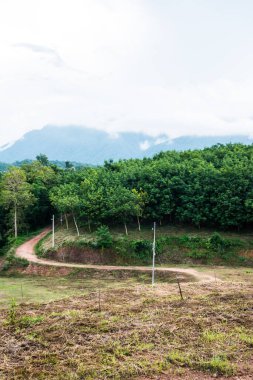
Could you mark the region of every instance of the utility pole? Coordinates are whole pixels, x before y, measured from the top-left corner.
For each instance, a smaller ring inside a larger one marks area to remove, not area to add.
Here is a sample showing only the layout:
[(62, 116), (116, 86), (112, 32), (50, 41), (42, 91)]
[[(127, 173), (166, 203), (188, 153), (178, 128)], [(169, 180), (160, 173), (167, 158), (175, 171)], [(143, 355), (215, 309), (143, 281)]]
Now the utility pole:
[(52, 219), (52, 248), (54, 248), (55, 244), (55, 218), (53, 214)]
[(155, 253), (156, 237), (156, 222), (154, 222), (154, 228), (153, 226), (154, 235), (152, 249), (153, 253), (153, 257), (152, 272), (152, 286), (154, 286), (155, 280), (155, 257), (156, 251)]

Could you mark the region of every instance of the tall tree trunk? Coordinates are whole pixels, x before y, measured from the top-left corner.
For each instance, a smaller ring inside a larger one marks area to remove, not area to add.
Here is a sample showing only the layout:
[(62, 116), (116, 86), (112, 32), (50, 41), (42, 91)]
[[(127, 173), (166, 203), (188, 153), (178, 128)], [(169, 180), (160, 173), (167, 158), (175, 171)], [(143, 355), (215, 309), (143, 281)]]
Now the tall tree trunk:
[(17, 207), (15, 204), (14, 209), (14, 233), (16, 239), (18, 235), (17, 220)]
[(128, 232), (126, 222), (124, 222), (125, 232), (127, 236), (128, 234)]
[(138, 215), (137, 215), (138, 229), (140, 232), (141, 230), (140, 219)]
[(66, 213), (64, 215), (65, 217), (66, 227), (67, 231), (69, 228), (68, 219)]
[(76, 219), (74, 215), (74, 213), (72, 213), (73, 218), (77, 233), (78, 237), (80, 236), (79, 229), (77, 224)]

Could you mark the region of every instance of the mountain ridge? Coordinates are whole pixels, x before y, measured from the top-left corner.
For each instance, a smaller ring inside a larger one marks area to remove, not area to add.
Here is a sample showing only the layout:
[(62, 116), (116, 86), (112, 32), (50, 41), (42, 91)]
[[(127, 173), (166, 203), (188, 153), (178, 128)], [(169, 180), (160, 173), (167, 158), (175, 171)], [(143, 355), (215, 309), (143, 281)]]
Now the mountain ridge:
[(144, 133), (134, 132), (122, 132), (112, 135), (104, 131), (80, 126), (60, 126), (48, 125), (39, 130), (34, 130), (27, 133), (14, 143), (10, 144), (6, 144), (0, 148), (0, 161), (10, 163), (27, 159), (34, 159), (40, 153), (46, 154), (50, 160), (69, 161), (82, 162), (94, 165), (101, 164), (106, 160), (112, 159), (114, 160), (136, 158), (150, 157), (162, 151), (171, 150), (179, 150), (200, 149), (214, 145), (218, 143), (224, 144), (231, 143), (242, 143), (248, 145), (253, 143), (253, 139), (249, 137), (241, 135), (221, 136), (186, 136), (178, 137), (172, 140), (164, 134), (154, 137), (148, 135)]

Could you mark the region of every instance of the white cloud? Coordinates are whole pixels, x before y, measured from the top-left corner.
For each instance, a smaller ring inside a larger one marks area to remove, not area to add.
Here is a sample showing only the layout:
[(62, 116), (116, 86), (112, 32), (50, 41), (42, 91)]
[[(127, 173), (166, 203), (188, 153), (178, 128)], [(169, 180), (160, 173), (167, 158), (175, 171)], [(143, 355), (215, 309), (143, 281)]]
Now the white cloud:
[[(0, 46), (1, 50), (0, 73), (0, 145), (14, 140), (27, 131), (49, 124), (77, 124), (106, 130), (116, 137), (119, 131), (143, 131), (151, 135), (167, 134), (171, 138), (187, 134), (215, 135), (236, 134), (253, 134), (253, 56), (250, 36), (253, 32), (250, 16), (253, 6), (250, 1), (236, 2), (202, 1), (190, 0), (180, 7), (177, 1), (172, 2), (143, 0), (46, 0), (42, 2), (31, 0), (9, 0), (0, 2)], [(229, 17), (225, 17), (229, 8)]]
[(54, 65), (59, 67), (64, 66), (64, 62), (56, 50), (46, 46), (42, 46), (28, 43), (17, 43), (13, 45), (13, 46), (17, 48), (26, 49), (30, 50), (31, 52), (36, 53), (40, 55), (40, 57), (44, 57), (48, 58), (50, 62)]
[(172, 141), (167, 138), (169, 137), (160, 137), (156, 139), (154, 143), (156, 145), (157, 145), (167, 142), (167, 144), (172, 143)]
[(139, 144), (140, 148), (142, 151), (146, 151), (151, 145), (149, 141), (147, 140), (144, 141)]

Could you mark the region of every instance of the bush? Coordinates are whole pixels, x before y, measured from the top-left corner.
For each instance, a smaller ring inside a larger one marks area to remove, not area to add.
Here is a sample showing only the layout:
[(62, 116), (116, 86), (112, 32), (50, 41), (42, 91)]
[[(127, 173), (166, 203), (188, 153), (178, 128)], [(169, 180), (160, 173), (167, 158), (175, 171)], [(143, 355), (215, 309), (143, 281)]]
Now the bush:
[(96, 246), (100, 248), (110, 248), (112, 245), (113, 241), (112, 236), (107, 226), (102, 226), (97, 229), (96, 234), (97, 239), (96, 242)]
[(213, 256), (213, 254), (208, 251), (200, 250), (194, 250), (190, 252), (186, 255), (190, 258), (198, 260), (205, 260), (203, 261), (210, 260)]
[(135, 258), (142, 260), (144, 260), (144, 261), (152, 257), (152, 244), (147, 240), (142, 239), (144, 240), (138, 239), (140, 240), (135, 240), (131, 241), (131, 248), (133, 252)]
[(185, 243), (203, 243), (203, 238), (199, 236), (194, 236), (184, 235), (179, 238), (180, 240), (180, 242)]
[(129, 240), (129, 239), (125, 237), (123, 238), (117, 239), (115, 242), (115, 247), (114, 247), (118, 255), (125, 259), (128, 263), (135, 264), (139, 264), (150, 263), (150, 261), (152, 257), (152, 244), (150, 241), (142, 239), (134, 240)]
[(16, 324), (17, 320), (17, 305), (14, 299), (12, 299), (9, 309), (7, 313), (7, 317), (6, 322), (7, 325), (14, 326)]
[(208, 239), (207, 246), (208, 248), (214, 251), (221, 253), (225, 251), (225, 249), (231, 247), (232, 245), (230, 241), (224, 238), (218, 233), (214, 232), (216, 233), (213, 233), (209, 240)]
[(15, 256), (15, 248), (11, 248), (8, 252), (5, 259), (2, 269), (4, 272), (12, 267), (22, 267), (24, 268), (28, 266), (29, 264), (29, 262), (25, 259)]

